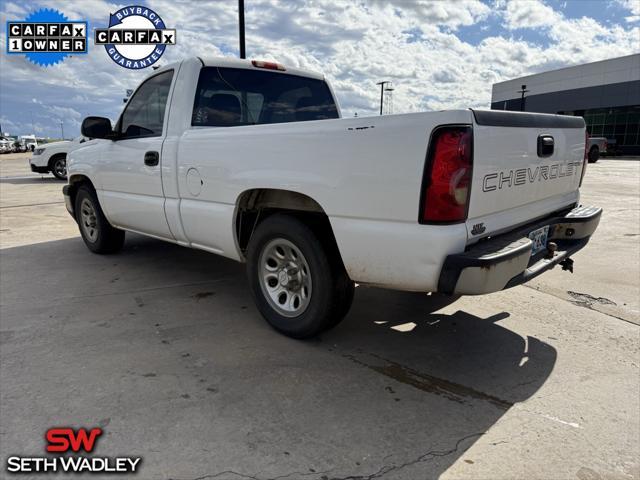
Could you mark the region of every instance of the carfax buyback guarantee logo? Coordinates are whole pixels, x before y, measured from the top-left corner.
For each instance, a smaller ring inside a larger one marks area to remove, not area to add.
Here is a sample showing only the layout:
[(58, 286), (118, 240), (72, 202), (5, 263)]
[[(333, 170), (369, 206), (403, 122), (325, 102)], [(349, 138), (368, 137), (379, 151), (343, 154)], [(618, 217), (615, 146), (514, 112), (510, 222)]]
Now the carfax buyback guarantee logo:
[(148, 7), (140, 6), (129, 6), (120, 9), (114, 13), (110, 14), (109, 27), (95, 30), (95, 45), (104, 45), (110, 58), (120, 66), (131, 69), (142, 69), (150, 66), (157, 62), (163, 54), (167, 45), (176, 45), (176, 29), (167, 29), (163, 20), (157, 13)]
[(41, 9), (32, 13), (24, 20), (13, 20), (7, 21), (6, 41), (7, 41), (7, 54), (24, 54), (31, 62), (43, 66), (53, 65), (63, 60), (69, 54), (87, 54), (87, 31), (88, 25), (86, 21), (78, 20), (70, 20), (59, 11), (51, 9)]

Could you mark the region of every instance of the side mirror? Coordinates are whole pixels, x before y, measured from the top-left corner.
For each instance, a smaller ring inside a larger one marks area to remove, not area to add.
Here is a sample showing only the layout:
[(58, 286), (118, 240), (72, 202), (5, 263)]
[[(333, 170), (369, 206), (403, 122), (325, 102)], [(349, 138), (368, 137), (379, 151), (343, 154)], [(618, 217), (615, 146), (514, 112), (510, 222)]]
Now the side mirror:
[(114, 132), (112, 128), (111, 122), (108, 118), (93, 116), (91, 116), (84, 119), (81, 126), (81, 134), (85, 137), (107, 139), (113, 139), (115, 136)]

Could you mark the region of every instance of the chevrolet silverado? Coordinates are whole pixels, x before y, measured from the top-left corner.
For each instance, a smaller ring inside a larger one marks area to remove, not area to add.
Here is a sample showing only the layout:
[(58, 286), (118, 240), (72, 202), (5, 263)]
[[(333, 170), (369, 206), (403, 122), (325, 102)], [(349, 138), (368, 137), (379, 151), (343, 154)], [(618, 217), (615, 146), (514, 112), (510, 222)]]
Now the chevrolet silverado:
[(76, 221), (86, 246), (94, 253), (111, 253), (123, 248), (125, 230), (221, 255), (246, 263), (249, 284), (260, 314), (277, 330), (296, 339), (312, 336), (337, 324), (349, 311), (356, 283), (402, 290), (474, 295), (495, 292), (520, 284), (557, 265), (572, 271), (572, 254), (584, 247), (600, 222), (601, 208), (580, 205), (579, 192), (587, 164), (585, 123), (580, 117), (498, 111), (458, 110), (343, 119), (333, 91), (323, 75), (268, 62), (217, 58), (190, 58), (154, 71), (134, 92), (114, 127), (106, 117), (88, 117), (83, 121), (81, 134), (92, 139), (78, 146), (68, 156), (68, 184), (63, 188), (67, 208)]

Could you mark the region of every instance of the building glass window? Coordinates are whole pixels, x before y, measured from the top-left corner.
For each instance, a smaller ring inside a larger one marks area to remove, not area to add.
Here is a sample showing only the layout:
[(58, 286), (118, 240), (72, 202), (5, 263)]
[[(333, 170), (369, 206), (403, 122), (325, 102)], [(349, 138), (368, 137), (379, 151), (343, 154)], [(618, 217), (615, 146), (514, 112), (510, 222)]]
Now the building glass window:
[(583, 116), (590, 136), (595, 137), (606, 137), (608, 141), (609, 147), (613, 152), (630, 147), (640, 147), (640, 105), (633, 106), (606, 108), (585, 110)]

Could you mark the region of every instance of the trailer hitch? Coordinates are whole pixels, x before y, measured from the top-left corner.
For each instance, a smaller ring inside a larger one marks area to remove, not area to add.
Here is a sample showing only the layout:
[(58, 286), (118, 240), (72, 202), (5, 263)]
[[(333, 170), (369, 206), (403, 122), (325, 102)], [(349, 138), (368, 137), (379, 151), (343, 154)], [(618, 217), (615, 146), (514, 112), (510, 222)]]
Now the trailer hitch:
[(571, 258), (567, 258), (565, 259), (558, 264), (562, 266), (562, 271), (568, 271), (573, 274), (573, 266), (574, 262)]

